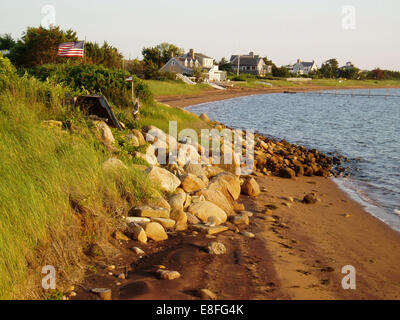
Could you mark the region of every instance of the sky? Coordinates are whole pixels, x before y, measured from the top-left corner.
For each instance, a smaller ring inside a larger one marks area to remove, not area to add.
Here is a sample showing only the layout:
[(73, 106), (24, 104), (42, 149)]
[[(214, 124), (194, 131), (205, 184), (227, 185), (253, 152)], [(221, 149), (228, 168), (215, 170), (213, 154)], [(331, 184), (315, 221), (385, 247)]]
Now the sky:
[(64, 29), (71, 28), (78, 32), (79, 39), (101, 43), (105, 40), (120, 50), (126, 58), (142, 58), (141, 53), (143, 47), (154, 46), (162, 42), (169, 42), (183, 48), (187, 51), (191, 48), (219, 60), (223, 57), (228, 58), (233, 54), (244, 54), (250, 51), (273, 60), (278, 66), (293, 63), (299, 58), (305, 61), (315, 60), (318, 65), (330, 58), (337, 58), (342, 66), (349, 60), (362, 69), (372, 69), (376, 67), (400, 71), (400, 43), (398, 35), (400, 28), (400, 0), (245, 0), (112, 0), (13, 0), (0, 2), (0, 34), (11, 33), (14, 38), (19, 38), (28, 26), (39, 26), (46, 17), (42, 12), (43, 6), (52, 5), (55, 10), (55, 24)]

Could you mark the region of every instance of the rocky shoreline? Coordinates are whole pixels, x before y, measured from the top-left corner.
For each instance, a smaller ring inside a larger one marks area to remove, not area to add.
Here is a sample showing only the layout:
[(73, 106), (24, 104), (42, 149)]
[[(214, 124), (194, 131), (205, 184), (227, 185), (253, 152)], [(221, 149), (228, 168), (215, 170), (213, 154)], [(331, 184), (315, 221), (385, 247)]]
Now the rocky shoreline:
[[(199, 237), (209, 240), (202, 250), (211, 255), (225, 255), (227, 249), (223, 243), (211, 240), (222, 234), (233, 233), (240, 237), (254, 239), (256, 235), (249, 230), (254, 220), (281, 225), (274, 215), (277, 206), (271, 204), (256, 212), (246, 210), (244, 203), (239, 198), (256, 199), (260, 194), (269, 191), (260, 187), (255, 178), (265, 176), (276, 176), (288, 179), (296, 179), (303, 176), (309, 177), (313, 176), (326, 177), (331, 176), (334, 163), (338, 161), (316, 150), (312, 150), (283, 141), (276, 141), (256, 133), (253, 140), (244, 140), (242, 147), (243, 154), (249, 144), (254, 146), (254, 166), (251, 174), (241, 174), (240, 169), (245, 165), (238, 160), (232, 163), (212, 164), (213, 158), (204, 159), (204, 149), (198, 144), (189, 144), (185, 141), (178, 141), (155, 126), (147, 126), (142, 131), (134, 130), (125, 138), (133, 141), (139, 146), (146, 145), (146, 141), (152, 143), (148, 146), (147, 154), (134, 154), (134, 157), (139, 157), (147, 160), (152, 166), (143, 169), (152, 183), (156, 184), (165, 195), (152, 203), (133, 206), (127, 213), (114, 234), (115, 240), (121, 245), (129, 244), (130, 252), (139, 260), (148, 254), (146, 248), (150, 245), (156, 253), (163, 249), (160, 243), (171, 241), (171, 237)], [(181, 277), (179, 270), (172, 270), (165, 266), (161, 265), (153, 268), (151, 272), (155, 279), (172, 281)], [(157, 157), (162, 149), (169, 157), (172, 146), (177, 147), (176, 163), (162, 165), (158, 163)], [(104, 288), (90, 288), (76, 297), (110, 299), (110, 294), (104, 295)], [(199, 117), (217, 131), (227, 130), (235, 133), (234, 129), (217, 122), (210, 121), (207, 115), (203, 114)], [(117, 289), (128, 276), (127, 272), (114, 274), (112, 265), (104, 267), (108, 276), (117, 276)], [(116, 170), (125, 166), (124, 162), (112, 157), (104, 165), (105, 170)], [(112, 133), (104, 124), (96, 127), (101, 128), (104, 144), (110, 146), (113, 142)], [(310, 193), (298, 200), (305, 205), (311, 205), (320, 201), (315, 193)], [(217, 296), (207, 288), (198, 288), (197, 297), (214, 300)], [(284, 199), (285, 207), (290, 207), (295, 200), (290, 196)], [(223, 139), (221, 138), (222, 154), (233, 151), (223, 147)], [(135, 259), (129, 257), (131, 266), (126, 268), (132, 272)]]

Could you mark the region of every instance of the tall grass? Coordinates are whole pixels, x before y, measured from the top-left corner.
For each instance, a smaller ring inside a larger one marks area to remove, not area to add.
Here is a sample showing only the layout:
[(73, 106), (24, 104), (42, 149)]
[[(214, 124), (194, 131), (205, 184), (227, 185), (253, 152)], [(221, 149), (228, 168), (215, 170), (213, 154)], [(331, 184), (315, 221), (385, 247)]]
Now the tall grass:
[(43, 126), (41, 119), (72, 116), (63, 104), (64, 89), (51, 87), (32, 79), (22, 79), (0, 94), (0, 298), (15, 298), (38, 297), (40, 290), (41, 267), (50, 263), (56, 267), (57, 275), (72, 281), (82, 276), (81, 267), (84, 259), (83, 250), (88, 243), (105, 240), (115, 225), (118, 217), (134, 203), (153, 197), (156, 192), (146, 178), (144, 173), (133, 168), (114, 170), (104, 170), (103, 163), (111, 155), (100, 144), (88, 126), (82, 122), (79, 134), (65, 130)]

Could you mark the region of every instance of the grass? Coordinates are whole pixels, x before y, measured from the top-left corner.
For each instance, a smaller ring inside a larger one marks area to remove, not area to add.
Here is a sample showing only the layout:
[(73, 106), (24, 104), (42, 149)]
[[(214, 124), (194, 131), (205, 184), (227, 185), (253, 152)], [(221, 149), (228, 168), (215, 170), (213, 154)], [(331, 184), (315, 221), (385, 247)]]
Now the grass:
[[(152, 198), (157, 192), (147, 179), (144, 173), (132, 167), (119, 170), (104, 170), (102, 165), (104, 161), (110, 157), (110, 153), (102, 146), (89, 124), (78, 118), (73, 121), (72, 114), (59, 105), (56, 92), (49, 101), (49, 95), (39, 95), (38, 83), (26, 79), (13, 88), (0, 94), (0, 298), (40, 298), (41, 268), (46, 265), (55, 265), (57, 272), (57, 280), (62, 279), (72, 282), (82, 276), (85, 257), (82, 252), (87, 245), (107, 240), (121, 213), (135, 203)], [(42, 125), (41, 120), (50, 117), (69, 118), (71, 122), (79, 123), (79, 133), (63, 129), (49, 128)], [(57, 281), (57, 289), (63, 285), (63, 281)], [(51, 87), (45, 89), (53, 92)]]
[(185, 95), (195, 95), (201, 92), (211, 88), (211, 87), (206, 84), (189, 85), (181, 81), (168, 80), (164, 81), (154, 80), (145, 81), (148, 85), (151, 91), (153, 92), (154, 96), (162, 96)]

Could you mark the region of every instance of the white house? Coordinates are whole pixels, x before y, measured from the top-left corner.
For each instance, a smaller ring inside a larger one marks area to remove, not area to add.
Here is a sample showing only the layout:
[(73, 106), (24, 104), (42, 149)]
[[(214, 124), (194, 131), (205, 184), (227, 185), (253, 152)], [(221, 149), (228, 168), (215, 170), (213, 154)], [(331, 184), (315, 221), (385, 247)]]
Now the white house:
[(163, 72), (168, 72), (190, 76), (193, 75), (193, 69), (198, 68), (202, 69), (206, 79), (206, 81), (225, 81), (227, 78), (227, 72), (218, 70), (218, 66), (214, 65), (214, 59), (205, 55), (201, 53), (197, 53), (192, 49), (190, 49), (189, 52), (179, 57), (173, 57), (158, 71)]
[(297, 63), (295, 63), (290, 71), (292, 74), (303, 75), (307, 75), (311, 72), (314, 72), (318, 70), (318, 68), (315, 62), (316, 61), (308, 62), (304, 62), (299, 59), (298, 58)]

